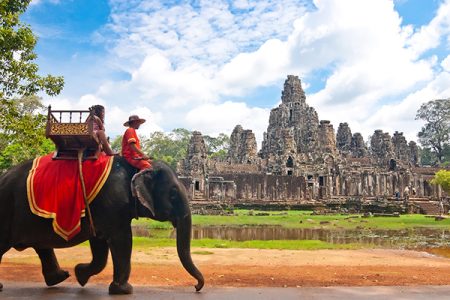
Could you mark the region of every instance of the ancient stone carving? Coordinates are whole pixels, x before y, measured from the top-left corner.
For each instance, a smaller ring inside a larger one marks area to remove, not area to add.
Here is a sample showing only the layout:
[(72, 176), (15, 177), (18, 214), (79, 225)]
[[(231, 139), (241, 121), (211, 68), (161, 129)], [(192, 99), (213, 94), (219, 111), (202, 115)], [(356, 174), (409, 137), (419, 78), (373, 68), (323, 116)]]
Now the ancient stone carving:
[(318, 149), (322, 153), (336, 153), (336, 138), (333, 126), (328, 120), (322, 120), (320, 121), (319, 130), (319, 139), (318, 143), (320, 148)]
[(237, 125), (234, 129), (231, 135), (230, 140), (230, 146), (228, 154), (229, 161), (233, 163), (245, 164), (245, 163), (249, 164), (254, 163), (257, 158), (257, 145), (255, 136), (252, 130), (244, 130), (241, 125)]
[(368, 152), (367, 147), (361, 134), (360, 133), (356, 133), (352, 136), (351, 141), (351, 143), (350, 150), (353, 157), (362, 158), (362, 157), (366, 157), (368, 156)]
[(412, 141), (410, 141), (408, 145), (409, 147), (410, 158), (409, 159), (410, 163), (414, 166), (419, 166), (421, 162), (420, 163), (420, 158), (418, 146), (417, 146), (416, 142)]
[(394, 149), (395, 157), (399, 160), (406, 162), (409, 162), (411, 154), (409, 146), (405, 138), (401, 132), (396, 131), (393, 136), (392, 138), (392, 142)]
[(352, 134), (351, 130), (348, 125), (348, 123), (344, 122), (345, 123), (340, 123), (337, 132), (336, 137), (337, 147), (341, 152), (341, 153), (345, 154), (349, 153), (352, 145)]
[[(290, 74), (284, 84), (284, 88), (281, 94), (281, 104), (271, 110), (267, 130), (264, 134), (261, 149), (258, 154), (255, 136), (251, 130), (243, 129), (240, 124), (235, 127), (230, 138), (230, 146), (226, 162), (208, 159), (204, 142), (200, 132), (194, 132), (189, 147), (187, 157), (179, 165), (179, 174), (195, 177), (193, 189), (204, 186), (204, 197), (211, 199), (223, 199), (223, 195), (215, 195), (215, 190), (223, 190), (225, 183), (232, 187), (229, 193), (234, 195), (233, 201), (245, 200), (276, 201), (286, 200), (294, 201), (342, 199), (339, 197), (367, 197), (387, 199), (394, 196), (395, 192), (403, 191), (406, 186), (416, 187), (418, 196), (430, 196), (437, 193), (428, 182), (434, 173), (429, 169), (416, 167), (420, 164), (418, 148), (415, 142), (407, 142), (402, 132), (395, 132), (393, 136), (381, 130), (375, 130), (370, 139), (369, 150), (360, 132), (353, 134), (348, 123), (340, 123), (336, 134), (330, 121), (325, 120), (319, 121), (317, 112), (306, 103), (306, 97), (299, 78)], [(209, 189), (208, 178), (223, 178), (219, 183), (215, 182), (215, 188)], [(195, 190), (191, 194), (198, 195), (199, 191)]]

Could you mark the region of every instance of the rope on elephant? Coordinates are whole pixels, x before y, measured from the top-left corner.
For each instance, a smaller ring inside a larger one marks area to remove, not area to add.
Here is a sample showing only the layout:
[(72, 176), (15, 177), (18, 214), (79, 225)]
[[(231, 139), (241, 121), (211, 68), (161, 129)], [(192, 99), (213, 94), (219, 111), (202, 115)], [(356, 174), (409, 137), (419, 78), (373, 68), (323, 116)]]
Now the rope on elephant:
[(83, 153), (84, 149), (79, 149), (78, 152), (78, 160), (79, 174), (83, 195), (83, 197), (87, 212), (90, 226), (91, 233), (92, 233), (94, 237), (96, 236), (94, 223), (90, 209), (89, 202), (88, 202), (86, 190), (85, 183), (82, 170), (82, 161)]

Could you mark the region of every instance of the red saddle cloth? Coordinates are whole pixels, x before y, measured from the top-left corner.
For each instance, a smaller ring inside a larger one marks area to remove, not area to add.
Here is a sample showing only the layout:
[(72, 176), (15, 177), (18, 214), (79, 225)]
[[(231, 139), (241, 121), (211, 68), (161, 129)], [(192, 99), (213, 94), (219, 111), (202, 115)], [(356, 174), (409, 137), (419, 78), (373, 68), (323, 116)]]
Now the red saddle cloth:
[[(30, 208), (33, 213), (44, 218), (53, 218), (53, 227), (55, 232), (67, 241), (73, 238), (80, 230), (80, 220), (85, 214), (85, 206), (79, 173), (78, 160), (52, 160), (53, 153), (44, 156), (36, 158), (30, 171), (27, 180), (27, 191)], [(82, 168), (88, 204), (92, 201), (101, 189), (109, 175), (112, 166), (113, 156), (108, 156), (100, 154), (98, 160), (87, 160), (82, 163)]]

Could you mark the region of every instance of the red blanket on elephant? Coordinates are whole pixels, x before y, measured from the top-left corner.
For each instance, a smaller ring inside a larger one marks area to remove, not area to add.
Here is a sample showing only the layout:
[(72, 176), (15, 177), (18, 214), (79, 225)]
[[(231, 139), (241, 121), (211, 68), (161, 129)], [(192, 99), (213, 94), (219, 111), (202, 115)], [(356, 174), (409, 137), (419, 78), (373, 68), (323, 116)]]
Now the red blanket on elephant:
[[(44, 218), (53, 218), (53, 227), (55, 232), (67, 241), (73, 238), (80, 230), (80, 220), (85, 214), (85, 206), (82, 188), (79, 173), (78, 160), (52, 160), (53, 154), (35, 158), (27, 179), (27, 191), (30, 208), (33, 213)], [(99, 155), (98, 160), (87, 160), (82, 163), (82, 167), (88, 204), (94, 199), (102, 187), (109, 175), (112, 166), (113, 156)]]

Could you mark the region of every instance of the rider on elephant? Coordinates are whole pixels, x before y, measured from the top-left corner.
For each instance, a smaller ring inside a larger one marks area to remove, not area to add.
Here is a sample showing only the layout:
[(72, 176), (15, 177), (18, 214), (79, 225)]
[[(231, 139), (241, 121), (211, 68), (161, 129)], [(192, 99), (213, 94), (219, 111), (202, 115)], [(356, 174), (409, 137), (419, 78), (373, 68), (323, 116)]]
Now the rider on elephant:
[(131, 115), (128, 121), (124, 123), (124, 126), (127, 126), (128, 128), (125, 132), (122, 139), (122, 155), (130, 165), (140, 170), (151, 168), (151, 162), (149, 157), (141, 150), (140, 143), (139, 139), (135, 130), (139, 129), (140, 125), (146, 121), (145, 119), (141, 119), (136, 115)]
[(91, 108), (93, 112), (93, 120), (94, 118), (93, 126), (93, 130), (96, 135), (98, 138), (102, 146), (102, 149), (107, 155), (111, 156), (117, 154), (112, 150), (105, 133), (104, 121), (105, 115), (105, 110), (104, 106), (100, 105), (95, 105), (91, 107)]

